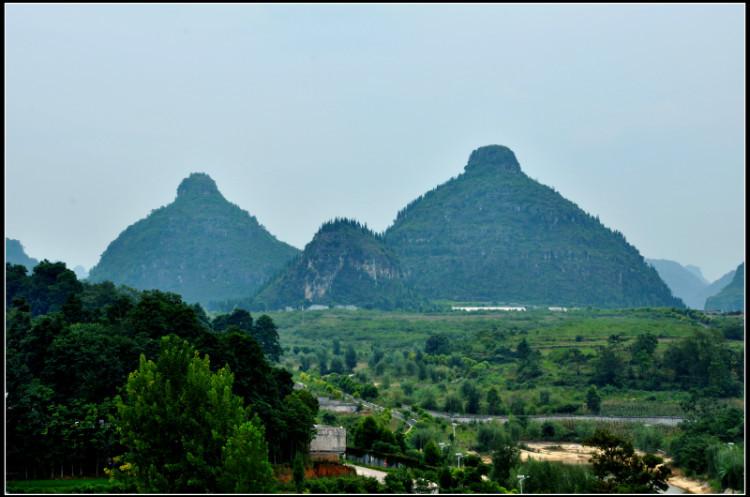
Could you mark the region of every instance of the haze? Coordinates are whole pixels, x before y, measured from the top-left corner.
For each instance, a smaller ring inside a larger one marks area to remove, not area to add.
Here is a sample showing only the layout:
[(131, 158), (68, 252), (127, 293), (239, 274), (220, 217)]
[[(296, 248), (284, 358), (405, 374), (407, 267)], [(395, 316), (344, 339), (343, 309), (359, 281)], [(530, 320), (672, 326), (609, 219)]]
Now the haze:
[(472, 149), (495, 142), (513, 148), (526, 174), (551, 186), (627, 238), (645, 256), (698, 265), (710, 281), (735, 267), (744, 257), (745, 11), (742, 5), (194, 5), (15, 5), (5, 6), (6, 236), (20, 239), (30, 256), (92, 267), (106, 247), (124, 228), (173, 200), (180, 180), (195, 170), (211, 174), (226, 197), (254, 215), (277, 237), (302, 249), (323, 221), (336, 216), (352, 216), (379, 231), (386, 228), (401, 208), (422, 193), (460, 173)]

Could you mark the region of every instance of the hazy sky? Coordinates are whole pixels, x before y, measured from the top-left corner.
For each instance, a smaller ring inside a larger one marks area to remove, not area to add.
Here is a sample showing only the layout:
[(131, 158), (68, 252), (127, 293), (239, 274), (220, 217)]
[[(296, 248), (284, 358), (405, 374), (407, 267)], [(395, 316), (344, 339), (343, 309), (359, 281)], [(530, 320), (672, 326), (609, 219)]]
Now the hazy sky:
[(226, 198), (252, 213), (277, 237), (302, 249), (323, 221), (335, 216), (355, 217), (379, 232), (391, 223), (398, 210), (420, 194), (460, 173), (474, 147), (495, 143), (512, 147), (528, 175), (552, 187), (620, 232), (646, 256), (698, 265), (710, 281), (733, 268), (744, 258), (745, 10), (743, 5), (690, 5), (557, 6), (465, 5), (5, 5), (5, 206), (6, 236), (21, 239), (29, 255), (91, 267), (118, 233), (156, 208), (173, 201), (180, 180), (194, 170), (211, 174)]

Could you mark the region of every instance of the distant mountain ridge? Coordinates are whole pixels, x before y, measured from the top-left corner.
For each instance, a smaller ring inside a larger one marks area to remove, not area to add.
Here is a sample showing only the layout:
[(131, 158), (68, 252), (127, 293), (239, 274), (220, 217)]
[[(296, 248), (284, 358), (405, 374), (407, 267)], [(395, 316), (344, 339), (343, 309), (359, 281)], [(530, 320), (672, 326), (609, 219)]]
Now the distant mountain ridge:
[(657, 271), (661, 277), (670, 288), (674, 296), (681, 298), (690, 308), (704, 310), (708, 298), (718, 294), (723, 288), (730, 284), (735, 274), (735, 270), (730, 271), (712, 283), (707, 282), (697, 266), (684, 266), (674, 261), (663, 259), (646, 259)]
[(702, 276), (701, 270), (693, 266), (683, 266), (675, 261), (664, 259), (646, 259), (647, 262), (655, 268), (660, 276), (668, 286), (675, 297), (679, 297), (688, 307), (702, 310), (705, 304), (706, 298), (705, 294), (706, 290), (709, 285)]
[(10, 239), (6, 237), (5, 242), (5, 259), (6, 263), (16, 264), (25, 266), (30, 273), (39, 262), (37, 259), (32, 258), (27, 255), (21, 242), (15, 239)]
[(259, 292), (252, 302), (253, 308), (272, 309), (317, 305), (340, 305), (389, 310), (416, 306), (423, 300), (403, 282), (403, 272), (397, 258), (379, 236), (357, 221), (349, 219), (337, 219), (324, 223), (301, 254)]
[(540, 304), (589, 305), (607, 307), (668, 306), (683, 307), (683, 303), (672, 294), (655, 270), (647, 264), (637, 249), (628, 243), (621, 233), (609, 229), (551, 188), (534, 181), (522, 172), (514, 153), (508, 147), (493, 145), (473, 150), (463, 173), (416, 199), (399, 212), (394, 224), (385, 231), (385, 241), (399, 257), (407, 273), (407, 279), (420, 293), (431, 299)]
[(170, 204), (152, 211), (148, 216), (125, 229), (106, 249), (97, 265), (90, 270), (89, 281), (96, 282), (108, 280), (140, 289), (157, 289), (179, 293), (185, 301), (205, 303), (210, 301), (244, 297), (254, 293), (300, 251), (278, 240), (259, 224), (256, 218), (224, 198), (211, 178), (205, 173), (194, 173), (180, 183), (175, 200)]

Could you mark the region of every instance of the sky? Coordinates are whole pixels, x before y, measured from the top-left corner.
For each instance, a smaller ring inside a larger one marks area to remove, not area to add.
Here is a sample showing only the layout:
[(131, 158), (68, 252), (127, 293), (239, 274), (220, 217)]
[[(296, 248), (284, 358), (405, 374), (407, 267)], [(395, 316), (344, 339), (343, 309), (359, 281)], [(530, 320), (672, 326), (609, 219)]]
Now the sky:
[(253, 214), (275, 237), (302, 249), (324, 221), (337, 216), (354, 217), (379, 232), (389, 227), (400, 208), (421, 194), (461, 173), (473, 148), (496, 143), (512, 148), (527, 175), (553, 188), (613, 229), (619, 230), (645, 257), (669, 259), (699, 266), (710, 281), (729, 271), (745, 258), (745, 10), (743, 4), (705, 5), (381, 5), (207, 5), (47, 5), (5, 4), (5, 234), (21, 240), (29, 256), (91, 267), (120, 231), (175, 198), (178, 183), (191, 172), (208, 172), (226, 198)]

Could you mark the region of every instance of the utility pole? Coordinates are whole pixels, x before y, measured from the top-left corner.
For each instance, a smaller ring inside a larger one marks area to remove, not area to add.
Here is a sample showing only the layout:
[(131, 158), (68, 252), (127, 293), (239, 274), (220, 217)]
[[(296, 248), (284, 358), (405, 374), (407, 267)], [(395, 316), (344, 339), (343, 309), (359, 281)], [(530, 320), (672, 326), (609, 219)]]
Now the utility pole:
[(520, 494), (523, 494), (523, 481), (529, 477), (526, 475), (519, 474), (517, 477), (519, 481), (520, 487)]

